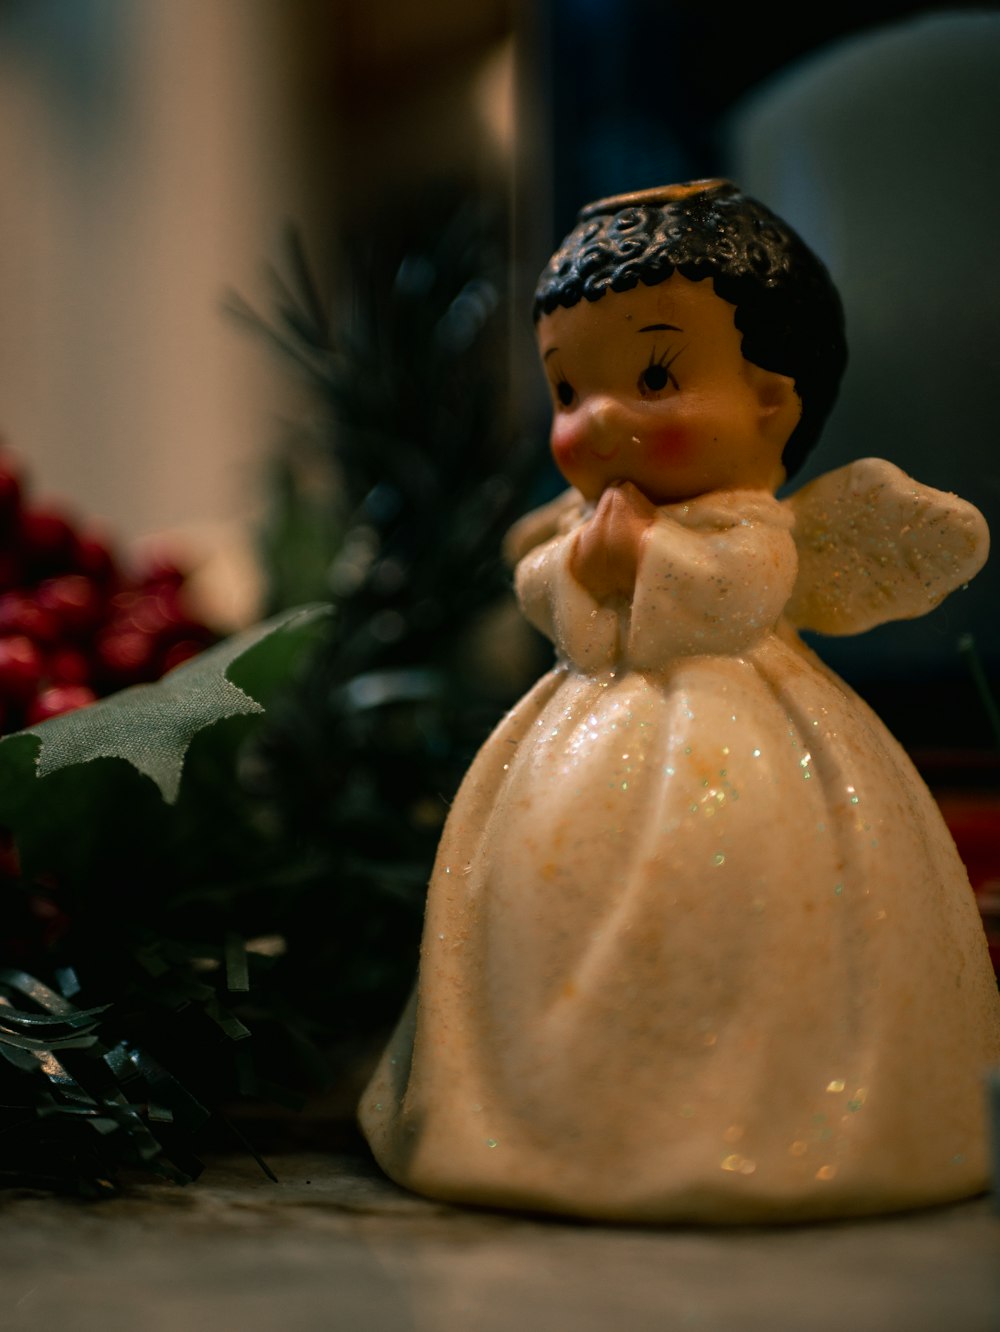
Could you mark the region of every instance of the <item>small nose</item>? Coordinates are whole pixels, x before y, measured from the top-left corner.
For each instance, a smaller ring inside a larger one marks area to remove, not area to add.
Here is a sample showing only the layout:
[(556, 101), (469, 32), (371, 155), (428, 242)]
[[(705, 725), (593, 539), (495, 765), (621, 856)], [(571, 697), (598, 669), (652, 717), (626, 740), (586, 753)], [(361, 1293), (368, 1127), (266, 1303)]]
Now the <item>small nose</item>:
[(616, 405), (614, 399), (605, 395), (594, 396), (588, 405), (587, 418), (590, 429), (601, 438), (606, 438), (615, 432), (617, 416)]

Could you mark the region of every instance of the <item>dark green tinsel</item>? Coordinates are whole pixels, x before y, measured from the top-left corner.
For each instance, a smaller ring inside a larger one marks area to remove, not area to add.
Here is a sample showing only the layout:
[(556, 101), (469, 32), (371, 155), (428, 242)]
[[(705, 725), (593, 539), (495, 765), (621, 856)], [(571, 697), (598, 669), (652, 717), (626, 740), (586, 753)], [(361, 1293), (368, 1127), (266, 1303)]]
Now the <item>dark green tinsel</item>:
[[(316, 610), (264, 625), (191, 661), (161, 683), (139, 687), (0, 741), (0, 819), (17, 837), (4, 843), (0, 885), (0, 1183), (42, 1186), (105, 1196), (122, 1167), (139, 1167), (182, 1181), (198, 1175), (197, 1144), (225, 1127), (222, 1106), (239, 1094), (275, 1096), (263, 1077), (246, 1011), (250, 988), (259, 988), (273, 959), (266, 929), (280, 885), (297, 870), (238, 780), (239, 758), (275, 686), (291, 679), (294, 660), (305, 655), (321, 614)], [(173, 776), (180, 766), (184, 775), (175, 794)]]

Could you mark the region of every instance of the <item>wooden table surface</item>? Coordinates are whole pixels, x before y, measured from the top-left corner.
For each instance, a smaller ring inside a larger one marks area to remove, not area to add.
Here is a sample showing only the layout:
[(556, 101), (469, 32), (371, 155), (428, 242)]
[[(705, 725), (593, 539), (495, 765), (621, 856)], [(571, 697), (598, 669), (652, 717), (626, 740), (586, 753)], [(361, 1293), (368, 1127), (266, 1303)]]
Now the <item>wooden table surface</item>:
[(249, 1158), (216, 1158), (193, 1186), (135, 1184), (124, 1197), (98, 1204), (20, 1192), (0, 1198), (0, 1329), (39, 1332), (237, 1332), (355, 1332), (536, 1332), (671, 1332), (675, 1329), (703, 1332), (886, 1332), (997, 1332), (1000, 1327), (1000, 1215), (987, 1197), (949, 1208), (863, 1222), (736, 1230), (611, 1228), (452, 1208), (418, 1199), (394, 1187), (359, 1151), (325, 1155), (296, 1151), (271, 1158), (280, 1183), (268, 1182)]

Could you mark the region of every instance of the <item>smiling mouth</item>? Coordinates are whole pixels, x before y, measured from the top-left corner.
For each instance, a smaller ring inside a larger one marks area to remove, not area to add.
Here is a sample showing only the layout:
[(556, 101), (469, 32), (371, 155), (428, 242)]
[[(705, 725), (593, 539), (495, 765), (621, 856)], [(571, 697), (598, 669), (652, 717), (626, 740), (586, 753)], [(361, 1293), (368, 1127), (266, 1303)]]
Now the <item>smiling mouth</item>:
[(613, 459), (619, 451), (618, 446), (613, 446), (606, 452), (593, 447), (588, 451), (596, 458), (603, 461), (607, 461)]

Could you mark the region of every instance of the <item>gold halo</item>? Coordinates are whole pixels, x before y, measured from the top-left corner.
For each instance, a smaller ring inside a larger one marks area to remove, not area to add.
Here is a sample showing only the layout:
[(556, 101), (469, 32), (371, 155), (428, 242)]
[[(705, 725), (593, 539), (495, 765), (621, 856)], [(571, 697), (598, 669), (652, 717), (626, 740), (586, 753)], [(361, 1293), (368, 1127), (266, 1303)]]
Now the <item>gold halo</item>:
[(620, 211), (631, 206), (651, 205), (656, 206), (670, 203), (725, 186), (731, 186), (732, 182), (722, 178), (707, 178), (699, 180), (663, 186), (607, 197), (588, 204), (579, 211), (578, 220), (583, 221), (596, 215)]

